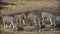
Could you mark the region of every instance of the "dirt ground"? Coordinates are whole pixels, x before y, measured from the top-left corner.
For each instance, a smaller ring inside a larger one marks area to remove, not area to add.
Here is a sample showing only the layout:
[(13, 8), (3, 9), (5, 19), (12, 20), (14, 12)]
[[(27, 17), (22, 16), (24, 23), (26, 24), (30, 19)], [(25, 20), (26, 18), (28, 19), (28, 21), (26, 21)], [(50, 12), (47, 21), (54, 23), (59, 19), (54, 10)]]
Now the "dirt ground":
[(53, 31), (55, 32), (47, 32), (49, 31), (43, 32), (8, 32), (4, 31), (4, 30), (1, 26), (0, 29), (0, 34), (60, 34), (60, 31), (55, 31), (57, 32)]
[(0, 32), (0, 34), (60, 34), (60, 32)]

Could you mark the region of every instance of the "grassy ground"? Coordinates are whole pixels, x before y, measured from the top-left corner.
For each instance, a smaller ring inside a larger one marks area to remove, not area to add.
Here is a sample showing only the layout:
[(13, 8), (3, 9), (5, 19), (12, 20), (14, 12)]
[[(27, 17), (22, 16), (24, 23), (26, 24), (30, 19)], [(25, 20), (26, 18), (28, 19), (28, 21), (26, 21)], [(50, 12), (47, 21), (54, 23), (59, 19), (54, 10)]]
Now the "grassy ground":
[(12, 32), (5, 32), (0, 34), (59, 34), (60, 32), (14, 32), (16, 33)]
[[(3, 14), (13, 14), (13, 13), (19, 13), (19, 12), (32, 11), (32, 10), (35, 11), (35, 10), (39, 10), (41, 12), (43, 9), (48, 9), (49, 8), (49, 11), (52, 10), (51, 12), (56, 12), (55, 10), (57, 10), (58, 7), (58, 1), (55, 0), (40, 0), (40, 1), (37, 1), (37, 0), (3, 0), (5, 2), (13, 3), (17, 5), (7, 5), (3, 7), (6, 7), (5, 9), (1, 10)], [(55, 9), (55, 10), (54, 9)], [(40, 10), (41, 10), (41, 11)], [(54, 10), (54, 11), (53, 10)]]
[[(16, 31), (10, 32), (4, 31), (3, 26), (1, 27), (0, 25), (0, 34), (60, 34), (60, 31), (55, 31), (51, 32), (51, 31), (39, 32), (28, 32), (30, 31), (26, 32), (20, 32), (22, 31), (18, 32)], [(30, 27), (29, 26), (29, 28), (30, 28)]]
[(8, 32), (4, 31), (4, 30), (1, 26), (0, 29), (0, 34), (60, 34), (60, 32), (59, 31), (55, 32), (46, 32), (48, 31), (44, 32)]
[(4, 33), (0, 33), (1, 34), (60, 34), (60, 32), (2, 32)]

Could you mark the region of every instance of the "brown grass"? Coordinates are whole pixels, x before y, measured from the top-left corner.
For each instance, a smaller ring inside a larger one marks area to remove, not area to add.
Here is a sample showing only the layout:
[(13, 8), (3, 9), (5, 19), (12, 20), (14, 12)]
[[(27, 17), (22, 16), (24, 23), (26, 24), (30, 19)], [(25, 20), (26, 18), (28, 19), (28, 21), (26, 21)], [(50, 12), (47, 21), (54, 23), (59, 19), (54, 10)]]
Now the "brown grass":
[(50, 8), (52, 11), (52, 9), (55, 10), (53, 9), (57, 10), (54, 8), (58, 8), (58, 1), (22, 1), (16, 0), (18, 1), (14, 0), (15, 1), (11, 0), (6, 0), (6, 2), (11, 2), (17, 4), (15, 5), (8, 5), (3, 7), (8, 7), (6, 8), (2, 10), (1, 10), (3, 14), (10, 14), (22, 12), (35, 10), (37, 9), (40, 10), (44, 8)]

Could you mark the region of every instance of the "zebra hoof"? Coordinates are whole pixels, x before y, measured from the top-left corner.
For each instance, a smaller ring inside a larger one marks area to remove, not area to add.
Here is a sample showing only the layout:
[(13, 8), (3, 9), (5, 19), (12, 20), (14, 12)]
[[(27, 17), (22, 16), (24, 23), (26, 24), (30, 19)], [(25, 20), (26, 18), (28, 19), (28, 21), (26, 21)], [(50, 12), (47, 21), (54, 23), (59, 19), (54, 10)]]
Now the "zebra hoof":
[(41, 25), (40, 29), (41, 28), (46, 28), (46, 26), (45, 25)]
[(23, 31), (24, 29), (24, 28), (20, 26), (21, 27), (17, 27), (17, 31)]

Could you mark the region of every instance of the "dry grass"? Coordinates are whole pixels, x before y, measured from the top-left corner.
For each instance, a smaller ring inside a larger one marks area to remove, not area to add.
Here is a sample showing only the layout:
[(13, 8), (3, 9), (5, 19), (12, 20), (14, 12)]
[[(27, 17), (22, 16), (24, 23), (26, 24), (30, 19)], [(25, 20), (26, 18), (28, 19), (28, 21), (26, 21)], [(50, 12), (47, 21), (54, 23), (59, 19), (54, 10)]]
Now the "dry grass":
[(26, 1), (18, 0), (13, 0), (15, 1), (11, 0), (5, 0), (3, 1), (15, 3), (17, 5), (8, 5), (3, 7), (8, 7), (6, 8), (2, 10), (1, 10), (3, 14), (10, 14), (22, 12), (35, 10), (37, 9), (40, 10), (44, 8), (49, 8), (55, 10), (53, 9), (57, 10), (54, 8), (58, 8), (58, 1), (53, 0), (45, 1), (28, 1), (24, 0)]

